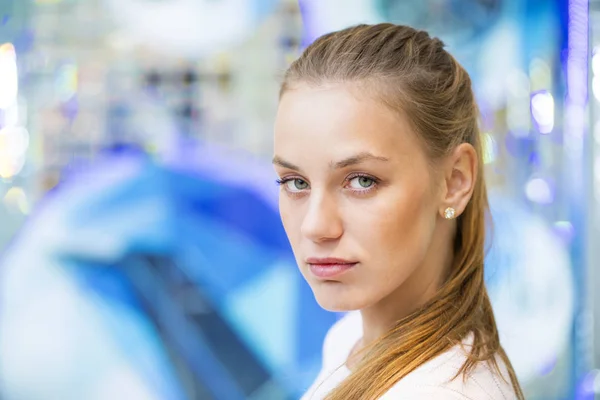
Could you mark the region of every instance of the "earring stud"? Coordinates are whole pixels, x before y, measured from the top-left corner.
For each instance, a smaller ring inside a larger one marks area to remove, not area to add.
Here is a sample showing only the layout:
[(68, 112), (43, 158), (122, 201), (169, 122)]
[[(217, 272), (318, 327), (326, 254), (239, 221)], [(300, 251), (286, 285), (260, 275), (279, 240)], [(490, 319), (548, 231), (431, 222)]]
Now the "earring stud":
[(455, 217), (455, 213), (456, 213), (454, 208), (450, 207), (449, 207), (445, 209), (444, 213), (444, 217), (447, 219), (452, 219)]

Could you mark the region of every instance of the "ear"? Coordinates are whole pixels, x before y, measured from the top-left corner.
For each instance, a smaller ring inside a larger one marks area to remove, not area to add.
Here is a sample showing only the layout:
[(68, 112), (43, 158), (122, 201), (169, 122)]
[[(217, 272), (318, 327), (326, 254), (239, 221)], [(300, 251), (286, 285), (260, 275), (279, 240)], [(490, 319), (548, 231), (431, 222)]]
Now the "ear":
[(450, 207), (455, 210), (451, 218), (461, 215), (471, 198), (478, 176), (478, 157), (473, 145), (466, 143), (462, 143), (454, 149), (452, 153), (446, 159), (444, 171), (443, 193), (440, 212), (443, 217), (445, 214), (445, 210)]

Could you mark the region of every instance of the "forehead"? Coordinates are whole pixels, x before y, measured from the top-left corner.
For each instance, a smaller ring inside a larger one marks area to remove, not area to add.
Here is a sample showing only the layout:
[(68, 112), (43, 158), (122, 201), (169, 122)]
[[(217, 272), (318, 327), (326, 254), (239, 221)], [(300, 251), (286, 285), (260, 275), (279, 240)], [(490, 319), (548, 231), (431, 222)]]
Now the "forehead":
[(420, 151), (420, 146), (407, 118), (399, 112), (394, 111), (385, 106), (371, 95), (361, 91), (359, 86), (332, 85), (316, 87), (301, 86), (287, 92), (282, 96), (278, 110), (275, 126), (275, 154), (285, 157), (289, 154), (295, 154), (309, 150), (316, 154), (345, 154), (349, 152), (370, 151), (386, 157), (403, 154), (409, 154)]

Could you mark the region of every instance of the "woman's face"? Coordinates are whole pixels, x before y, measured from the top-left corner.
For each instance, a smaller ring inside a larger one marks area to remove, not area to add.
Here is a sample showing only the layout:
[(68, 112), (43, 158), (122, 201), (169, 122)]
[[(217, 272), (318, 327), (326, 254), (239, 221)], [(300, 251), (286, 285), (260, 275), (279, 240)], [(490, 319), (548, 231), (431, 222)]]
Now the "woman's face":
[(311, 287), (318, 302), (323, 308), (334, 311), (347, 311), (369, 307), (400, 290), (412, 290), (405, 285), (418, 270), (426, 267), (439, 219), (440, 197), (424, 151), (406, 119), (350, 86), (334, 85), (322, 87), (301, 86), (285, 93), (281, 100), (275, 124), (274, 165), (281, 184), (280, 199), (280, 214), (300, 270)]

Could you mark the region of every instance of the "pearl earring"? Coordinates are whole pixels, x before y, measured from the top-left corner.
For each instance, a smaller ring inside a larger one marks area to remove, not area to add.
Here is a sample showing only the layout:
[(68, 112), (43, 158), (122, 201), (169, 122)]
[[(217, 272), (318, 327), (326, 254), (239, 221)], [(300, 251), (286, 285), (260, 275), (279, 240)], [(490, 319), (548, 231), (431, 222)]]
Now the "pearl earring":
[(453, 219), (455, 216), (455, 209), (451, 207), (449, 207), (445, 209), (444, 213), (444, 217), (447, 219)]

